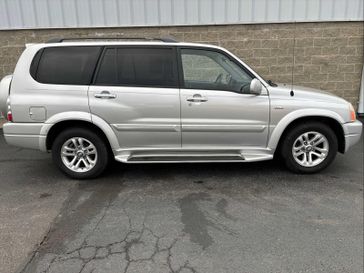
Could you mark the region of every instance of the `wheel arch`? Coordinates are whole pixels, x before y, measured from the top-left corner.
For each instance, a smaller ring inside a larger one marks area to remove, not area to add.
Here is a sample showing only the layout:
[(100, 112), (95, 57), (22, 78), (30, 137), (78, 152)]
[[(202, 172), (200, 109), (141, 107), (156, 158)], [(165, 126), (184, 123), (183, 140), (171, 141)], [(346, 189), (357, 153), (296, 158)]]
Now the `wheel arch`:
[(45, 144), (45, 149), (50, 150), (52, 146), (54, 140), (57, 135), (63, 130), (67, 128), (76, 127), (88, 128), (100, 135), (105, 141), (109, 147), (111, 151), (119, 148), (119, 144), (116, 136), (114, 132), (110, 126), (106, 122), (100, 118), (89, 113), (79, 112), (69, 112), (65, 113), (62, 113), (62, 115), (56, 115), (51, 118), (46, 122), (41, 131), (41, 135), (46, 135)]
[[(271, 135), (268, 143), (268, 147), (273, 150), (278, 151), (286, 135), (290, 129), (298, 124), (300, 124), (311, 121), (321, 122), (329, 126), (334, 132), (337, 138), (338, 142), (338, 150), (341, 154), (345, 152), (345, 132), (342, 123), (344, 122), (340, 116), (334, 112), (326, 112), (322, 113), (317, 113), (310, 115), (300, 115), (288, 117), (283, 118), (274, 129)], [(317, 110), (314, 112), (318, 112)]]

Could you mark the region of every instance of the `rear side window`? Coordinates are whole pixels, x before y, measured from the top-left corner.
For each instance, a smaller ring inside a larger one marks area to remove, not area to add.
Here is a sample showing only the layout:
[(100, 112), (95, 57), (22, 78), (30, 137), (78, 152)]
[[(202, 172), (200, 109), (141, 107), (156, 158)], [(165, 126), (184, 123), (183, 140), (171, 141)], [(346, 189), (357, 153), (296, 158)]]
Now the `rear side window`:
[[(31, 67), (31, 73), (34, 79), (40, 83), (55, 84), (89, 85), (91, 81), (98, 57), (102, 47), (84, 47), (74, 46), (72, 47), (56, 47), (44, 48), (42, 53), (36, 55)], [(39, 61), (37, 65), (34, 63), (38, 57)], [(36, 65), (36, 69), (33, 67)]]
[(178, 83), (177, 68), (175, 55), (172, 48), (107, 48), (101, 61), (98, 73), (95, 80), (96, 85), (134, 86), (159, 87), (177, 87)]

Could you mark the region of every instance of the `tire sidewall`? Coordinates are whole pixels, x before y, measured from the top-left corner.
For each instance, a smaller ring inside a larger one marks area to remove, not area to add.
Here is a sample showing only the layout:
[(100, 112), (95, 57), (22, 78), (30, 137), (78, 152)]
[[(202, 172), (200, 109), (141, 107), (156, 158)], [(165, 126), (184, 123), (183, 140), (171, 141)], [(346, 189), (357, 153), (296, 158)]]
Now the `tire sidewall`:
[[(87, 179), (94, 178), (101, 174), (107, 166), (109, 157), (107, 147), (105, 143), (101, 137), (88, 129), (82, 128), (70, 128), (60, 133), (56, 138), (52, 146), (52, 156), (53, 160), (60, 169), (68, 176), (72, 178), (79, 179)], [(98, 155), (96, 165), (90, 170), (86, 172), (75, 172), (71, 170), (66, 166), (64, 164), (61, 157), (61, 150), (64, 143), (69, 139), (75, 137), (81, 137), (86, 139), (93, 143), (96, 148)]]
[[(281, 155), (284, 159), (287, 167), (292, 171), (299, 173), (305, 173), (309, 174), (318, 172), (326, 168), (334, 159), (337, 153), (338, 149), (338, 143), (337, 138), (333, 130), (328, 126), (322, 123), (316, 122), (309, 122), (297, 126), (291, 129), (286, 136), (281, 150)], [(292, 148), (297, 138), (304, 133), (310, 131), (314, 131), (320, 133), (325, 136), (328, 141), (329, 145), (329, 151), (327, 157), (319, 164), (313, 167), (305, 167), (298, 164), (294, 158), (292, 151)]]

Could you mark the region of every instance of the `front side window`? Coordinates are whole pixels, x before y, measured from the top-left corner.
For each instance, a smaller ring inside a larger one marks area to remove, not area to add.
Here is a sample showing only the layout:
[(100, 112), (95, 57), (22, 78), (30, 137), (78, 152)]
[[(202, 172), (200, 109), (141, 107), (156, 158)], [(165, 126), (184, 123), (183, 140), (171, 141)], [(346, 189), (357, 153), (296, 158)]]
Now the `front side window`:
[(178, 83), (177, 68), (174, 51), (170, 48), (107, 48), (101, 61), (95, 82), (96, 85), (134, 86), (153, 87), (177, 87)]
[(45, 48), (42, 53), (36, 55), (35, 60), (39, 59), (35, 70), (33, 63), (31, 69), (31, 73), (34, 79), (40, 83), (55, 84), (89, 85), (91, 81), (92, 77), (101, 48), (99, 47), (93, 47), (74, 46), (70, 47), (53, 47)]
[(220, 90), (232, 91), (242, 93), (249, 93), (250, 82), (252, 81), (253, 77), (236, 63), (225, 56), (224, 54), (214, 51), (195, 49), (181, 49), (181, 56), (184, 81), (184, 88), (195, 89)]

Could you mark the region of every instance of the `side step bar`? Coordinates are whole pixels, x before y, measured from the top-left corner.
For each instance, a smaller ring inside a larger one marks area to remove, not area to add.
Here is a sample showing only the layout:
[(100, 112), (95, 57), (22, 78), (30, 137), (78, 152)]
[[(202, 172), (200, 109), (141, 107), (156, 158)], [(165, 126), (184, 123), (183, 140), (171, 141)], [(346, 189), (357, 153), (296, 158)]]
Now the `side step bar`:
[(114, 158), (117, 160), (126, 163), (157, 163), (168, 162), (172, 163), (183, 162), (240, 162), (244, 161), (244, 157), (240, 154), (235, 151), (208, 151), (198, 152), (194, 151), (176, 152), (162, 152), (151, 151), (147, 152), (135, 152), (125, 155), (119, 155)]
[(172, 151), (160, 150), (145, 150), (143, 151), (131, 150), (118, 151), (120, 152), (115, 156), (115, 160), (125, 163), (167, 163), (210, 162), (251, 162), (255, 161), (268, 160), (273, 158), (273, 154), (268, 150), (193, 150), (178, 151), (174, 150)]
[(244, 161), (243, 155), (233, 154), (208, 154), (204, 155), (198, 154), (192, 154), (170, 155), (166, 154), (162, 155), (160, 154), (158, 155), (137, 155), (131, 156), (128, 160), (129, 163), (138, 162), (195, 162), (211, 162), (224, 161), (222, 162), (231, 161)]

